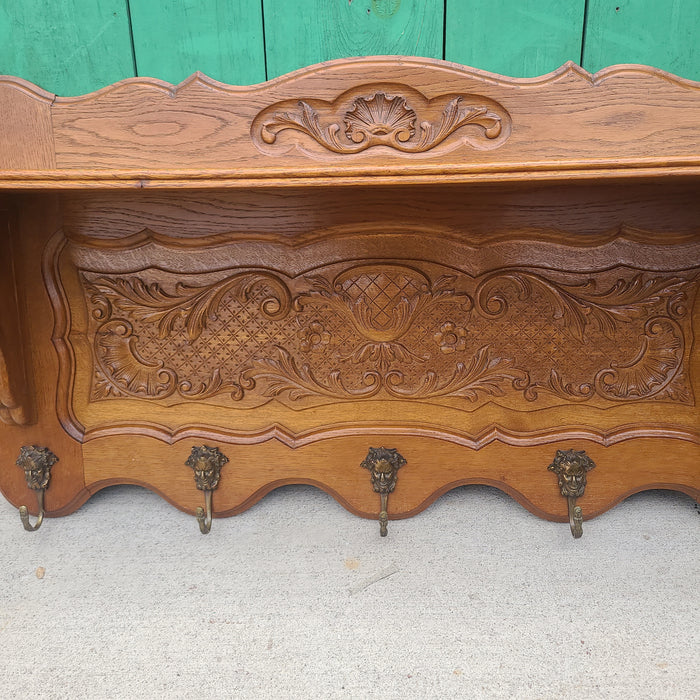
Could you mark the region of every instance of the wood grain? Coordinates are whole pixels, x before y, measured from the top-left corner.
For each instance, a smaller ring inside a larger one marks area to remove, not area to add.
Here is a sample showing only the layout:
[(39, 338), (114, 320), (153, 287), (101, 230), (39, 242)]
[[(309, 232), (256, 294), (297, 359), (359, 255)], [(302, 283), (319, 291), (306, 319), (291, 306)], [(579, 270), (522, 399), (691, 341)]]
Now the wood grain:
[(268, 79), (318, 62), (358, 55), (411, 55), (442, 58), (444, 13), (444, 3), (440, 0), (363, 0), (332, 2), (321, 0), (304, 0), (294, 3), (277, 0), (267, 0), (263, 3), (264, 13)]
[(56, 167), (50, 108), (55, 96), (40, 89), (26, 81), (0, 76), (0, 140), (0, 169), (6, 170), (47, 171)]
[[(64, 507), (75, 498), (75, 494), (84, 488), (83, 462), (81, 446), (62, 429), (56, 413), (55, 392), (52, 388), (58, 385), (58, 364), (56, 355), (51, 349), (52, 312), (48, 297), (42, 283), (41, 259), (43, 250), (50, 235), (60, 224), (60, 211), (56, 196), (45, 195), (15, 195), (10, 202), (15, 213), (13, 225), (10, 234), (17, 285), (16, 307), (22, 322), (22, 335), (12, 338), (11, 352), (23, 351), (26, 365), (26, 394), (31, 398), (32, 420), (21, 426), (0, 424), (0, 490), (8, 500), (17, 505), (26, 504), (32, 514), (37, 512), (36, 493), (27, 488), (23, 471), (14, 464), (23, 445), (36, 445), (50, 448), (60, 460), (52, 470), (50, 486), (46, 493), (45, 503), (48, 513)], [(7, 308), (9, 299), (3, 295), (3, 309)], [(9, 238), (5, 233), (4, 242)]]
[[(605, 448), (579, 440), (537, 447), (515, 448), (496, 442), (476, 452), (451, 444), (428, 439), (386, 435), (350, 437), (318, 442), (294, 451), (276, 441), (250, 446), (221, 445), (221, 449), (231, 460), (223, 469), (220, 485), (214, 496), (214, 511), (220, 516), (234, 515), (248, 508), (274, 488), (291, 483), (306, 483), (322, 488), (354, 514), (375, 519), (379, 511), (379, 496), (372, 491), (368, 474), (360, 465), (370, 446), (396, 447), (409, 463), (400, 470), (396, 489), (389, 499), (390, 518), (410, 517), (425, 509), (442, 494), (461, 485), (478, 483), (497, 486), (539, 517), (562, 522), (567, 520), (566, 500), (560, 496), (555, 476), (546, 469), (558, 449), (586, 449), (598, 466), (589, 476), (589, 487), (580, 502), (586, 518), (597, 516), (634, 492), (667, 484), (696, 498), (700, 495), (696, 466), (700, 457), (700, 446), (659, 440), (639, 440)], [(85, 444), (86, 480), (90, 492), (114, 483), (136, 483), (154, 489), (172, 503), (192, 514), (201, 503), (202, 494), (196, 490), (191, 471), (184, 464), (194, 440), (183, 441), (169, 447), (146, 438), (110, 438)], [(614, 466), (636, 460), (641, 453), (646, 457), (634, 472), (622, 476)], [(72, 508), (89, 495), (84, 491)]]
[(241, 85), (263, 82), (266, 78), (261, 3), (257, 0), (227, 0), (223, 2), (201, 4), (190, 0), (169, 0), (155, 3), (148, 0), (129, 0), (135, 58), (139, 76), (151, 76), (177, 84), (199, 69), (218, 80)]
[[(111, 246), (133, 244), (129, 237), (147, 232), (155, 239), (175, 239), (179, 245), (224, 242), (228, 239), (282, 242), (290, 249), (324, 238), (340, 238), (359, 231), (402, 232), (411, 226), (423, 233), (417, 237), (427, 239), (431, 231), (443, 240), (455, 238), (472, 244), (476, 250), (469, 255), (488, 256), (492, 246), (507, 247), (507, 240), (515, 235), (532, 241), (533, 256), (522, 261), (534, 261), (546, 254), (537, 250), (537, 240), (587, 247), (617, 240), (614, 256), (620, 262), (632, 262), (635, 248), (623, 249), (622, 239), (662, 246), (667, 256), (678, 254), (677, 261), (688, 259), (688, 250), (681, 246), (683, 235), (692, 242), (700, 215), (700, 203), (695, 182), (674, 183), (662, 179), (651, 183), (577, 184), (519, 182), (502, 184), (463, 185), (440, 182), (418, 188), (379, 186), (343, 188), (324, 186), (309, 188), (292, 187), (260, 190), (179, 191), (175, 198), (168, 193), (148, 191), (66, 192), (62, 196), (64, 234), (78, 243), (87, 238), (93, 246), (106, 239)], [(362, 207), (348, 206), (348, 202), (362, 201)], [(573, 257), (575, 265), (591, 264)], [(486, 236), (490, 246), (478, 247)], [(648, 264), (654, 266), (655, 255), (650, 255)], [(193, 229), (192, 220), (196, 218), (199, 228)]]
[[(85, 97), (55, 99), (21, 81), (4, 81), (0, 109), (13, 116), (27, 112), (32, 138), (11, 139), (1, 180), (0, 314), (0, 461), (0, 489), (14, 505), (36, 503), (14, 461), (22, 445), (46, 446), (59, 457), (46, 498), (49, 515), (67, 515), (99, 488), (129, 482), (150, 488), (189, 513), (203, 502), (186, 461), (193, 445), (216, 446), (229, 457), (213, 502), (218, 516), (238, 514), (280, 484), (305, 483), (321, 487), (356, 515), (376, 517), (380, 503), (362, 463), (370, 447), (397, 448), (407, 461), (388, 503), (391, 518), (410, 517), (455, 486), (479, 482), (500, 487), (538, 516), (565, 521), (567, 505), (548, 466), (559, 449), (585, 449), (597, 464), (580, 503), (589, 519), (640, 489), (669, 487), (697, 497), (700, 490), (700, 352), (700, 237), (698, 85), (652, 69), (617, 67), (592, 76), (571, 65), (539, 80), (517, 80), (421, 59), (386, 58), (339, 61), (246, 89), (226, 86), (199, 75), (176, 88), (156, 80), (130, 80)], [(55, 144), (55, 161), (41, 161), (47, 144)]]
[[(235, 424), (234, 439), (247, 440), (269, 425), (283, 425), (294, 433), (312, 426), (384, 422), (386, 414), (403, 416), (408, 427), (430, 403), (433, 425), (459, 432), (464, 418), (458, 412), (469, 411), (471, 433), (492, 426), (508, 427), (495, 417), (513, 410), (529, 413), (528, 428), (539, 435), (590, 419), (599, 427), (638, 423), (637, 436), (651, 426), (679, 430), (694, 413), (690, 376), (691, 310), (697, 294), (696, 268), (687, 269), (688, 261), (700, 259), (699, 241), (688, 244), (676, 270), (669, 265), (668, 254), (676, 247), (633, 244), (634, 265), (622, 266), (615, 245), (588, 246), (584, 256), (559, 242), (543, 245), (537, 252), (547, 265), (525, 266), (533, 243), (510, 241), (484, 258), (457, 240), (446, 246), (436, 230), (428, 233), (433, 246), (410, 247), (421, 238), (405, 230), (391, 237), (374, 231), (308, 244), (291, 255), (280, 245), (221, 241), (194, 249), (167, 237), (148, 243), (136, 236), (127, 247), (120, 241), (73, 245), (60, 240), (47, 249), (45, 267), (53, 273), (45, 280), (54, 304), (63, 373), (76, 392), (59, 391), (60, 414), (88, 439), (119, 430), (105, 419), (126, 413), (131, 400), (153, 399), (147, 423), (129, 425), (133, 433), (169, 435), (194, 419), (225, 434)], [(643, 421), (639, 417), (639, 402), (652, 398)], [(587, 346), (596, 348), (595, 359), (581, 358)], [(477, 247), (491, 248), (488, 236)], [(607, 408), (608, 418), (593, 416)]]
[(26, 385), (24, 354), (25, 343), (22, 334), (19, 313), (17, 306), (17, 289), (14, 272), (13, 257), (10, 238), (11, 219), (9, 213), (0, 209), (0, 297), (3, 301), (3, 308), (0, 317), (0, 421), (9, 424), (25, 425), (31, 421), (31, 408)]
[(624, 63), (653, 65), (689, 79), (700, 80), (700, 52), (697, 39), (700, 22), (700, 4), (694, 0), (667, 0), (661, 3), (653, 0), (589, 0), (588, 4), (583, 65), (589, 70), (594, 71), (615, 63)]
[(506, 75), (532, 77), (548, 73), (570, 59), (579, 64), (584, 26), (584, 0), (561, 2), (553, 0), (497, 0), (486, 3), (474, 0), (446, 3), (445, 34), (445, 59)]
[[(0, 186), (14, 187), (50, 182), (52, 186), (83, 187), (94, 181), (96, 186), (236, 187), (322, 184), (331, 178), (345, 184), (429, 183), (435, 177), (454, 180), (588, 179), (694, 175), (700, 168), (696, 147), (700, 130), (695, 115), (699, 85), (648, 68), (614, 67), (593, 76), (570, 64), (539, 80), (509, 79), (465, 68), (408, 57), (400, 58), (351, 59), (311, 68), (250, 89), (226, 86), (198, 74), (176, 88), (156, 80), (133, 79), (81, 98), (57, 98), (51, 108), (57, 170), (6, 170), (0, 174)], [(369, 147), (352, 152), (363, 141), (360, 114), (380, 110), (372, 119), (385, 119), (381, 109), (395, 109), (393, 126), (380, 129)], [(318, 119), (318, 134), (302, 126), (305, 118)], [(344, 123), (354, 121), (354, 137), (348, 136)], [(328, 148), (333, 133), (342, 149)]]
[(24, 0), (20, 2), (4, 2), (0, 8), (0, 71), (19, 75), (40, 85), (45, 89), (63, 95), (75, 95), (98, 89), (115, 81), (134, 76), (127, 6), (123, 0), (62, 0), (58, 2), (46, 2), (42, 0)]

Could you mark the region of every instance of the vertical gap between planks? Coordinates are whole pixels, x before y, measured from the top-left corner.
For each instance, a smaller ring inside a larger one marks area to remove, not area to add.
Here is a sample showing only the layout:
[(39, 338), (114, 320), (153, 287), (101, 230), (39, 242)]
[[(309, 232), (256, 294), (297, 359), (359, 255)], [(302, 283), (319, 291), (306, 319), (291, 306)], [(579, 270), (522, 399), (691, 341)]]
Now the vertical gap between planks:
[(447, 9), (448, 0), (444, 0), (443, 13), (443, 30), (442, 53), (442, 59), (446, 61), (446, 52), (447, 30), (447, 22), (448, 20)]
[(584, 0), (582, 31), (580, 56), (579, 65), (584, 68), (584, 63), (585, 49), (587, 30), (588, 18), (589, 0)]
[(129, 35), (134, 76), (139, 77), (135, 48), (134, 35), (133, 30), (131, 13), (130, 6), (130, 0), (125, 0), (126, 12), (128, 23)]
[(268, 69), (267, 53), (266, 38), (265, 23), (264, 4), (264, 0), (261, 0), (260, 10), (261, 12), (261, 19), (263, 50), (264, 72), (265, 77), (265, 81), (269, 80)]

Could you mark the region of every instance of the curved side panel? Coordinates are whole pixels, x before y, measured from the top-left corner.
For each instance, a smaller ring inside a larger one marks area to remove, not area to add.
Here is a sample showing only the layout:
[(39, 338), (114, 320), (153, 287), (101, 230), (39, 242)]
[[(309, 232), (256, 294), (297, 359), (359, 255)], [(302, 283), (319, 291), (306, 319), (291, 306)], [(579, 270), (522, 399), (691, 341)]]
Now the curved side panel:
[[(0, 314), (0, 327), (6, 329), (4, 312), (19, 310), (16, 328), (21, 329), (13, 332), (12, 348), (21, 359), (24, 367), (7, 363), (12, 373), (10, 378), (31, 396), (32, 420), (14, 421), (10, 425), (0, 420), (0, 491), (14, 506), (26, 505), (33, 515), (37, 512), (37, 493), (28, 488), (23, 471), (15, 463), (23, 446), (48, 447), (59, 459), (53, 468), (45, 497), (47, 516), (59, 511), (73, 501), (84, 486), (81, 446), (62, 429), (56, 414), (56, 390), (59, 370), (57, 358), (50, 345), (53, 314), (50, 302), (42, 281), (41, 263), (43, 250), (47, 240), (61, 223), (56, 198), (31, 196), (19, 200), (16, 227), (13, 220), (12, 255), (11, 261), (16, 287), (10, 291), (3, 287), (6, 278), (0, 273), (0, 300), (3, 304)], [(0, 250), (7, 242), (7, 237), (0, 236)], [(7, 260), (0, 256), (0, 268)]]

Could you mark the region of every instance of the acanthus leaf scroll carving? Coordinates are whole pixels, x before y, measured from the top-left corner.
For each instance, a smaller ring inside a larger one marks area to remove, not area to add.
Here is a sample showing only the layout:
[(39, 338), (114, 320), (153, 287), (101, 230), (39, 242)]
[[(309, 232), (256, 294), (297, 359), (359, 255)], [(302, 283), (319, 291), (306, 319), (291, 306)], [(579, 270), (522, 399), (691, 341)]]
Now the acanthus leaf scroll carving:
[(253, 140), (271, 146), (276, 144), (279, 134), (285, 131), (293, 131), (309, 137), (325, 149), (336, 154), (356, 154), (376, 146), (385, 146), (406, 154), (424, 153), (439, 146), (462, 127), (473, 126), (478, 128), (467, 140), (476, 148), (490, 148), (498, 145), (509, 136), (510, 119), (503, 106), (490, 99), (474, 95), (445, 95), (429, 100), (415, 89), (400, 85), (378, 86), (369, 85), (353, 89), (350, 94), (345, 93), (332, 103), (313, 99), (288, 100), (267, 108), (255, 118), (252, 129)]
[[(191, 287), (178, 281), (173, 292), (167, 292), (157, 283), (147, 284), (138, 277), (109, 279), (105, 277), (86, 283), (85, 287), (93, 307), (92, 316), (102, 323), (95, 335), (94, 345), (98, 366), (94, 392), (100, 398), (111, 396), (142, 396), (164, 398), (176, 392), (184, 398), (203, 399), (227, 390), (235, 400), (242, 396), (242, 389), (238, 382), (224, 382), (217, 367), (205, 381), (195, 382), (166, 367), (161, 359), (149, 360), (139, 352), (133, 332), (133, 321), (142, 321), (157, 329), (157, 339), (164, 340), (171, 338), (177, 323), (190, 343), (196, 341), (211, 322), (216, 320), (221, 301), (228, 294), (244, 305), (255, 295), (261, 317), (273, 320), (286, 317), (292, 300), (288, 288), (275, 276), (262, 271), (253, 273), (238, 273), (208, 285)], [(119, 313), (131, 318), (114, 318), (116, 305)]]
[(332, 265), (296, 279), (265, 270), (238, 270), (202, 284), (171, 281), (161, 273), (154, 282), (145, 272), (125, 276), (83, 273), (82, 280), (91, 311), (91, 334), (95, 357), (92, 401), (118, 397), (205, 400), (215, 398), (257, 406), (274, 399), (290, 405), (383, 397), (477, 405), (484, 400), (569, 402), (593, 401), (597, 404), (658, 399), (688, 404), (694, 401), (684, 366), (690, 329), (689, 312), (697, 287), (697, 276), (642, 273), (623, 268), (584, 276), (527, 269), (498, 270), (477, 278), (441, 268), (384, 261), (350, 266)]

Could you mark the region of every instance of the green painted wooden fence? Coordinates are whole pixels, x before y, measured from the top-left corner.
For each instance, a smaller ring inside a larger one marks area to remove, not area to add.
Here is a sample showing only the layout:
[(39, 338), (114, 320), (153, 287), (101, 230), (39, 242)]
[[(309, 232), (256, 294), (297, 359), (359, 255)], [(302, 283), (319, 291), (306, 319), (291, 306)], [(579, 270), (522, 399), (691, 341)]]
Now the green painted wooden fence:
[(225, 83), (253, 84), (317, 62), (340, 57), (383, 54), (419, 55), (449, 60), (508, 75), (526, 77), (547, 73), (570, 59), (593, 72), (613, 63), (640, 63), (653, 65), (688, 78), (700, 80), (700, 0), (455, 0), (190, 0), (0, 0), (0, 73), (18, 75), (60, 95), (82, 94), (130, 76), (154, 76), (177, 84), (197, 69)]

